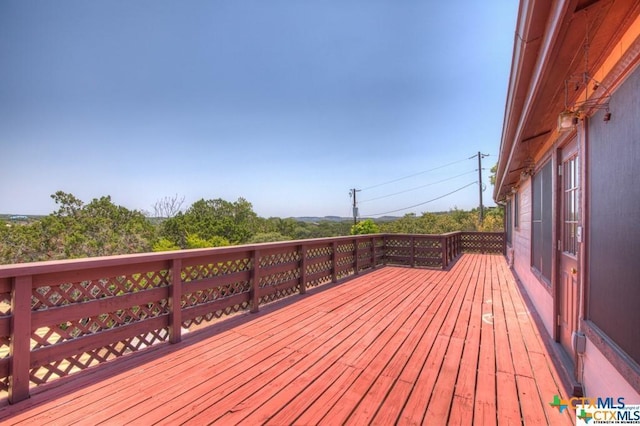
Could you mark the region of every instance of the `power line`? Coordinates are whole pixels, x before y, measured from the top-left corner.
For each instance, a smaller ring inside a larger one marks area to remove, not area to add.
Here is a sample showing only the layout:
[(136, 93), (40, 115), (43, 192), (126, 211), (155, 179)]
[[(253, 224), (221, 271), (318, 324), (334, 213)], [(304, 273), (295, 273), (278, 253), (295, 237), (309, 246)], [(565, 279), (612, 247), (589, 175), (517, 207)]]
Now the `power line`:
[(446, 164), (427, 170), (419, 172), (389, 181), (363, 188), (360, 190), (367, 190), (385, 185), (396, 182), (413, 177), (426, 173), (450, 166), (455, 164), (469, 160), (469, 158), (459, 160)]
[(478, 180), (468, 184), (455, 190), (443, 195), (427, 201), (407, 207), (386, 212), (367, 215), (368, 216), (379, 216), (400, 211), (407, 210), (413, 208), (432, 202), (446, 197), (462, 190), (470, 186), (478, 183)]
[(416, 187), (386, 195), (364, 200), (360, 200), (359, 203), (362, 203), (381, 199), (401, 194), (412, 191), (430, 186), (448, 181), (463, 176), (473, 173), (476, 173), (476, 169), (468, 172), (462, 173), (455, 176), (430, 183)]

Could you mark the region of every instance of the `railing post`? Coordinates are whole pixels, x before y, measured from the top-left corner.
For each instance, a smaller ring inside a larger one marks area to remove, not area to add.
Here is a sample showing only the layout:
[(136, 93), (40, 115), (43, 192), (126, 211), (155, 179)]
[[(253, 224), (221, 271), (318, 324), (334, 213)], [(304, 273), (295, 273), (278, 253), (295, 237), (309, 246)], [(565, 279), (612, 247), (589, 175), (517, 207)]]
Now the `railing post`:
[(410, 263), (412, 268), (415, 268), (416, 263), (415, 258), (415, 237), (411, 235), (410, 240), (411, 258)]
[(354, 273), (355, 275), (359, 275), (359, 256), (358, 243), (358, 239), (353, 239), (354, 245)]
[(332, 267), (331, 272), (332, 270), (332, 282), (335, 283), (337, 282), (338, 273), (337, 268), (338, 267), (337, 262), (337, 248), (338, 246), (337, 241), (333, 241), (332, 244), (332, 254), (331, 259)]
[(506, 233), (504, 232), (501, 233), (502, 245), (502, 253), (505, 257), (507, 253), (507, 246), (506, 237)]
[(170, 308), (171, 311), (170, 316), (169, 339), (170, 343), (177, 343), (181, 341), (182, 315), (182, 263), (181, 259), (172, 259), (170, 265), (172, 276), (169, 298)]
[(31, 314), (32, 276), (23, 276), (13, 278), (12, 306), (11, 333), (10, 354), (11, 358), (8, 397), (9, 402), (13, 404), (22, 400), (29, 398), (30, 344), (32, 330), (31, 329)]
[(375, 243), (375, 239), (376, 238), (372, 237), (370, 239), (370, 251), (371, 265), (372, 269), (376, 269), (376, 260)]
[(255, 249), (253, 253), (253, 258), (252, 262), (253, 264), (253, 268), (251, 274), (251, 281), (252, 285), (251, 290), (251, 313), (257, 313), (259, 310), (259, 282), (260, 278), (259, 273), (260, 259), (259, 250)]
[(306, 281), (307, 259), (307, 250), (305, 245), (300, 245), (300, 254), (301, 258), (299, 266), (300, 270), (300, 280), (299, 284), (300, 288), (300, 294), (306, 294)]
[(448, 260), (447, 241), (447, 237), (445, 236), (441, 236), (440, 239), (441, 248), (442, 262), (442, 269), (446, 269), (448, 265)]

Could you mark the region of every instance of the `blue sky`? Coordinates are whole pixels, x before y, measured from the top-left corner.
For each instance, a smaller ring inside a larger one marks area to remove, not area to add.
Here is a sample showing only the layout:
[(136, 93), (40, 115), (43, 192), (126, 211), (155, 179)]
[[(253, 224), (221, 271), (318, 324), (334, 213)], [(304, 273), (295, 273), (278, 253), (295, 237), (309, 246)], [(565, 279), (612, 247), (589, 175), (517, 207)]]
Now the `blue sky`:
[[(129, 208), (152, 211), (154, 201), (179, 193), (188, 205), (201, 198), (248, 199), (259, 216), (351, 216), (350, 188), (359, 188), (361, 216), (397, 211), (393, 215), (478, 206), (477, 159), (467, 159), (479, 151), (492, 155), (484, 160), (484, 179), (488, 186), (489, 169), (497, 160), (513, 44), (517, 2), (505, 0), (470, 1), (390, 0), (227, 0), (43, 1), (3, 0), (0, 9), (0, 213), (47, 214), (56, 208), (49, 196), (58, 190), (72, 193), (86, 202), (104, 195)], [(491, 204), (491, 187), (484, 192), (484, 203)]]

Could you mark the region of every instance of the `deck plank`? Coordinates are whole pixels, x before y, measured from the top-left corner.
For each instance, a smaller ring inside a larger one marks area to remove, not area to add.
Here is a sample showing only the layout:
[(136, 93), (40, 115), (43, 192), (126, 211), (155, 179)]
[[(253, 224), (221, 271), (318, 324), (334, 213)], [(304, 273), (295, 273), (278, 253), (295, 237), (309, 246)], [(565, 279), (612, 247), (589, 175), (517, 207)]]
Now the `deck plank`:
[(557, 372), (503, 257), (496, 255), (464, 254), (446, 271), (391, 267), (380, 268), (343, 283), (331, 284), (265, 307), (258, 314), (242, 314), (211, 327), (186, 335), (181, 343), (162, 346), (80, 374), (55, 387), (39, 389), (28, 401), (0, 408), (0, 424), (179, 424), (392, 424), (572, 424), (569, 413), (560, 414), (546, 403), (556, 394), (564, 395)]

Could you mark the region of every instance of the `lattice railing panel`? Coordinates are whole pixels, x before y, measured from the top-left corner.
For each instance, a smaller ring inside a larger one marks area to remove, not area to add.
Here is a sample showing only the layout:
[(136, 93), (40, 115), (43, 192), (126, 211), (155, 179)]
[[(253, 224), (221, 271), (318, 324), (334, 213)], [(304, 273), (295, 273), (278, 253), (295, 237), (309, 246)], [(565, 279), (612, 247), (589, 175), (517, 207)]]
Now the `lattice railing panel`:
[(300, 261), (301, 257), (300, 253), (296, 250), (285, 252), (281, 252), (263, 255), (260, 258), (260, 268), (275, 266), (287, 263), (296, 262)]
[(504, 244), (504, 233), (463, 233), (461, 236), (461, 244), (463, 252), (471, 252), (494, 253), (500, 254), (503, 252)]
[[(0, 280), (0, 286), (3, 290), (0, 293), (0, 318), (8, 321), (12, 313), (11, 306), (11, 302), (12, 296), (10, 288), (11, 288), (10, 280), (6, 279), (4, 280)], [(9, 358), (11, 341), (10, 330), (8, 330), (8, 335), (0, 335), (0, 359)], [(0, 398), (4, 398), (8, 395), (9, 385), (9, 378), (10, 372), (7, 372), (6, 376), (0, 376)]]
[[(40, 326), (30, 334), (30, 349), (35, 352), (57, 345), (65, 344), (89, 335), (94, 335), (149, 319), (170, 314), (168, 299), (154, 293), (155, 297), (144, 300), (144, 291), (169, 286), (172, 272), (168, 269), (143, 271), (123, 275), (107, 276), (70, 282), (63, 279), (57, 284), (53, 275), (46, 280), (47, 284), (34, 287), (31, 292), (31, 311), (40, 315)], [(37, 385), (50, 381), (158, 343), (166, 341), (167, 330), (152, 330), (137, 337), (111, 342), (105, 341), (99, 349), (91, 349), (35, 367), (30, 372), (31, 382)], [(77, 312), (87, 312), (81, 307), (84, 303), (134, 294), (140, 295), (132, 305), (106, 310), (109, 305), (90, 305), (94, 314), (77, 315)], [(42, 324), (49, 309), (62, 309), (68, 312), (68, 320), (61, 323)], [(96, 309), (97, 306), (105, 306), (105, 311), (101, 312)]]
[(394, 248), (387, 248), (386, 253), (387, 257), (410, 257), (412, 252), (411, 248), (409, 247), (398, 247)]
[(291, 270), (285, 271), (262, 276), (260, 276), (259, 287), (263, 288), (277, 285), (291, 280), (296, 280), (300, 278), (300, 269), (293, 269)]
[(169, 270), (148, 272), (75, 282), (68, 282), (55, 285), (41, 286), (33, 289), (32, 296), (32, 310), (40, 310), (57, 307), (125, 294), (153, 288), (166, 286), (170, 285)]
[(350, 267), (350, 268), (340, 271), (336, 274), (338, 280), (351, 276), (355, 274), (355, 270), (354, 267)]
[(0, 317), (3, 316), (7, 316), (11, 315), (11, 293), (12, 292), (9, 291), (5, 292), (0, 292)]
[(71, 320), (62, 324), (58, 324), (41, 327), (35, 330), (31, 337), (31, 349), (33, 350), (57, 344), (79, 338), (86, 335), (93, 334), (125, 325), (137, 322), (145, 319), (152, 318), (169, 313), (168, 302), (166, 298), (158, 301), (137, 305), (129, 308), (101, 314), (93, 317), (82, 318), (77, 320)]
[[(6, 292), (0, 292), (0, 318), (7, 318), (11, 316), (11, 292), (10, 291)], [(5, 358), (9, 356), (10, 345), (11, 341), (10, 335), (0, 335), (0, 358)], [(4, 379), (0, 378), (0, 391), (4, 389), (3, 380)]]
[(326, 247), (314, 247), (307, 249), (306, 255), (307, 259), (313, 259), (319, 257), (327, 256), (331, 256), (333, 253), (333, 248), (330, 246)]
[(0, 358), (5, 358), (9, 356), (11, 339), (10, 336), (0, 336)]
[(321, 262), (308, 265), (306, 269), (306, 273), (309, 274), (313, 274), (321, 272), (325, 272), (330, 273), (332, 267), (332, 263), (331, 261), (327, 261), (325, 262)]
[[(299, 292), (299, 287), (300, 269), (298, 268), (280, 272), (261, 275), (258, 286), (263, 289), (274, 287), (287, 282), (292, 282), (291, 287), (282, 288), (273, 293), (260, 297), (259, 304), (268, 303), (278, 299), (292, 295)], [(286, 263), (295, 259), (287, 256)], [(285, 262), (284, 258), (280, 258), (280, 264)]]
[(415, 242), (415, 247), (416, 249), (421, 248), (433, 248), (440, 249), (442, 246), (441, 241), (438, 239), (416, 239)]
[(169, 334), (167, 329), (163, 328), (158, 330), (153, 330), (143, 334), (130, 338), (93, 350), (71, 356), (61, 360), (57, 360), (35, 368), (31, 369), (30, 374), (30, 380), (33, 384), (38, 385), (84, 370), (88, 368), (120, 357), (127, 354), (138, 351), (153, 345), (167, 340)]
[(243, 303), (225, 307), (226, 308), (207, 313), (206, 315), (201, 315), (189, 320), (183, 321), (182, 326), (187, 329), (190, 329), (208, 322), (214, 321), (221, 318), (221, 317), (231, 315), (239, 312), (248, 310), (250, 307), (250, 302), (243, 302)]
[[(183, 309), (211, 302), (244, 293), (249, 293), (251, 289), (250, 279), (238, 281), (230, 284), (222, 285), (183, 294), (181, 304)], [(206, 322), (216, 320), (226, 315), (230, 315), (249, 308), (249, 303), (246, 302), (239, 305), (232, 306), (203, 315), (189, 320), (183, 321), (182, 326), (188, 329), (196, 325), (200, 325)]]
[(353, 265), (355, 262), (355, 256), (353, 255), (347, 255), (349, 256), (344, 256), (337, 260), (337, 265), (339, 269), (344, 266), (347, 265)]
[(332, 261), (326, 261), (308, 265), (306, 269), (306, 274), (309, 275), (322, 274), (306, 282), (306, 288), (316, 287), (320, 285), (325, 284), (332, 281)]
[(374, 266), (374, 262), (372, 258), (372, 253), (368, 251), (364, 252), (358, 252), (358, 266), (360, 270), (373, 267)]
[(203, 290), (187, 293), (182, 295), (182, 308), (190, 307), (224, 298), (241, 293), (247, 293), (251, 290), (250, 280), (246, 280), (226, 285), (213, 287)]
[(410, 248), (411, 246), (411, 240), (406, 238), (400, 238), (402, 239), (394, 238), (390, 238), (386, 240), (385, 246), (387, 249), (400, 248)]
[(210, 263), (183, 267), (182, 272), (182, 278), (183, 282), (188, 282), (220, 276), (243, 271), (248, 271), (253, 268), (252, 259), (247, 257), (220, 262)]
[(295, 284), (294, 286), (278, 290), (273, 293), (266, 295), (261, 296), (259, 299), (259, 303), (260, 305), (268, 303), (287, 297), (294, 295), (299, 293), (299, 284)]
[(434, 258), (416, 258), (414, 261), (414, 265), (417, 267), (427, 267), (431, 268), (435, 267), (439, 268), (442, 267), (442, 259), (433, 257)]
[(336, 250), (339, 253), (346, 253), (353, 252), (355, 248), (353, 241), (348, 243), (346, 243), (338, 244)]
[(329, 274), (323, 275), (311, 280), (307, 281), (306, 286), (307, 288), (311, 288), (315, 287), (332, 282), (332, 276), (329, 272)]
[(358, 241), (358, 250), (368, 250), (371, 248), (372, 244), (371, 240), (360, 240), (362, 241)]

